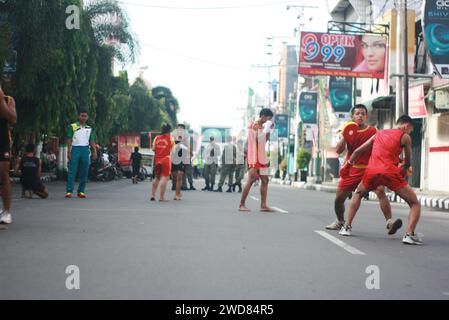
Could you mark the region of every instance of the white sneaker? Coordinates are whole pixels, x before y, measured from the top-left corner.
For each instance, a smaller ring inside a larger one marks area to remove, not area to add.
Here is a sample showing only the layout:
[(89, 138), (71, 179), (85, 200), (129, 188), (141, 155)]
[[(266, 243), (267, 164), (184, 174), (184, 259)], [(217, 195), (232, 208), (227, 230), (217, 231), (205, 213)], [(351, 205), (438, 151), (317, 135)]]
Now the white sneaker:
[(326, 229), (331, 230), (339, 230), (343, 227), (345, 222), (343, 221), (335, 220), (333, 223), (327, 226), (326, 225)]
[(11, 213), (7, 212), (8, 211), (3, 211), (0, 215), (0, 223), (7, 224), (11, 224), (12, 222), (12, 218)]
[(339, 232), (340, 235), (346, 236), (350, 236), (353, 234), (351, 233), (352, 227), (346, 224), (341, 228), (341, 230)]
[(422, 234), (416, 234), (410, 235), (406, 234), (403, 238), (402, 242), (405, 244), (412, 245), (423, 245)]

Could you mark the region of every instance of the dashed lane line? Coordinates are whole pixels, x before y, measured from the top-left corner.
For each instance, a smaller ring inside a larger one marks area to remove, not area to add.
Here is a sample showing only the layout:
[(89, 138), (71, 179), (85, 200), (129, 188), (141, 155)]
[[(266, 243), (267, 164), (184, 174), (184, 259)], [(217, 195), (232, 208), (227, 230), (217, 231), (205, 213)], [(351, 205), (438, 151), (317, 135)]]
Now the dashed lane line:
[(365, 253), (349, 245), (337, 238), (327, 233), (327, 232), (316, 230), (315, 232), (340, 247), (352, 254), (355, 255), (366, 255)]

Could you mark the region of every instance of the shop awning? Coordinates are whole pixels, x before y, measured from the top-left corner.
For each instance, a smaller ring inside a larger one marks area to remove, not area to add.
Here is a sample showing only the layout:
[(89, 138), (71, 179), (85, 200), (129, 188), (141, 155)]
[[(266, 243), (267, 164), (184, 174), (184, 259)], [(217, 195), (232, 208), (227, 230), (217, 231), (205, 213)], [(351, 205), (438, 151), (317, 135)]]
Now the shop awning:
[(394, 109), (395, 105), (395, 97), (394, 95), (391, 95), (387, 96), (381, 96), (371, 100), (369, 100), (363, 103), (367, 108), (370, 113), (373, 109), (388, 110)]

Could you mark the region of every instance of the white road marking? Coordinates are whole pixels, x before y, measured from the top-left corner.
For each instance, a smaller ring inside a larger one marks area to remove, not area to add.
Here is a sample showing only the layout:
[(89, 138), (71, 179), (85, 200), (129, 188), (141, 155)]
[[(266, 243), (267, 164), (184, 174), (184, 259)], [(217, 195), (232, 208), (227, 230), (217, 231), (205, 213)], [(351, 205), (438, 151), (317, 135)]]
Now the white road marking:
[(449, 296), (449, 292), (443, 292), (442, 294), (446, 296)]
[(256, 201), (260, 201), (259, 200), (257, 197), (252, 196), (250, 196), (251, 199)]
[(273, 209), (277, 212), (282, 213), (287, 213), (285, 214), (289, 213), (289, 212), (279, 208), (275, 207), (270, 207)]
[(120, 209), (91, 209), (73, 208), (65, 208), (65, 210), (75, 211), (92, 212), (148, 212), (151, 210), (147, 209), (130, 209), (126, 208)]
[(316, 230), (315, 232), (327, 239), (338, 246), (342, 248), (350, 253), (354, 255), (366, 255), (365, 253), (349, 245), (337, 238), (327, 233), (328, 232), (320, 231)]

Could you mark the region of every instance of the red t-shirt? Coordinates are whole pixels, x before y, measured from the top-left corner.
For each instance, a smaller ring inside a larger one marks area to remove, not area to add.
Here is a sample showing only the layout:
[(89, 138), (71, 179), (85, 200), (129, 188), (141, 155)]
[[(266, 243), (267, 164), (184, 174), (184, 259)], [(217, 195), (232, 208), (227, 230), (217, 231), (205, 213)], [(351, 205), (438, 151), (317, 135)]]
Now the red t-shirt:
[(172, 156), (171, 155), (171, 153), (172, 147), (174, 143), (173, 139), (170, 134), (166, 134), (158, 136), (157, 136), (154, 141), (155, 151), (155, 159), (159, 159)]
[(374, 141), (370, 160), (368, 166), (370, 172), (379, 172), (396, 173), (400, 172), (400, 168), (398, 166), (400, 159), (400, 155), (402, 151), (401, 139), (404, 134), (402, 130), (396, 129), (386, 129), (388, 130), (383, 130), (377, 133)]
[[(374, 135), (377, 133), (377, 129), (375, 127), (369, 126), (366, 128), (361, 130), (357, 130), (355, 135), (354, 140), (351, 144), (348, 144), (348, 153), (346, 159), (347, 161), (354, 151), (362, 145)], [(367, 166), (370, 159), (371, 153), (371, 148), (366, 151), (358, 157), (355, 161), (354, 167), (363, 168)]]

